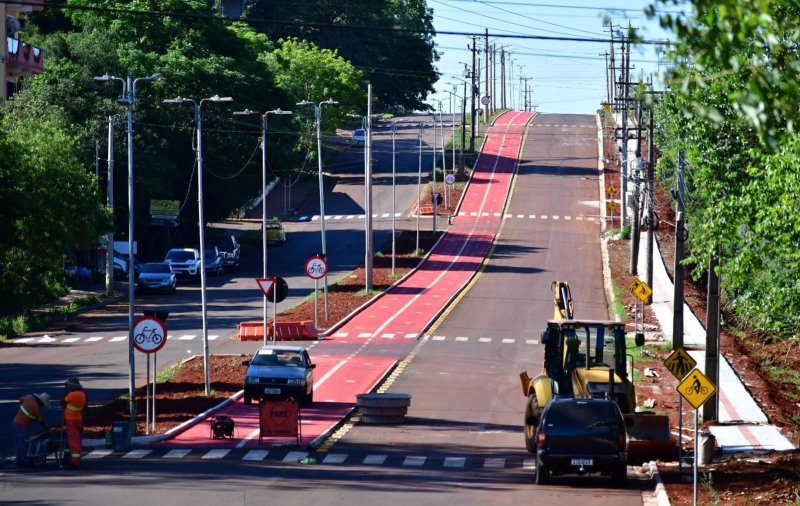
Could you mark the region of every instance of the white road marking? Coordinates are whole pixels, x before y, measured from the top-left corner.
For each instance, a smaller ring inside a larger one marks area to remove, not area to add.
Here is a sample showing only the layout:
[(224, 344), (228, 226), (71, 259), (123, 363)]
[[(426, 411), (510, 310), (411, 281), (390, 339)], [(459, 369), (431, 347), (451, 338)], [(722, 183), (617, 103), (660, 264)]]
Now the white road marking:
[(516, 340), (514, 339), (509, 338), (505, 338), (501, 340), (503, 344), (514, 344)]
[(110, 342), (116, 342), (123, 341), (127, 339), (127, 336), (117, 336), (110, 339)]
[(168, 458), (179, 459), (184, 457), (190, 453), (191, 449), (173, 449), (166, 453), (162, 458)]
[(87, 342), (96, 342), (104, 339), (104, 337), (102, 336), (93, 336), (95, 337), (90, 337), (85, 340)]
[(438, 336), (433, 336), (432, 340), (435, 341), (444, 341), (446, 338), (446, 336), (436, 335)]
[(306, 458), (309, 454), (308, 452), (300, 451), (289, 451), (282, 461), (282, 462), (287, 463), (296, 463), (300, 460)]
[(95, 449), (83, 457), (87, 459), (97, 459), (105, 457), (114, 452), (110, 449)]
[(32, 337), (27, 337), (25, 338), (19, 338), (14, 340), (13, 342), (18, 343), (27, 343), (32, 341), (35, 339)]
[(250, 450), (243, 456), (242, 460), (251, 461), (260, 461), (264, 459), (269, 454), (269, 450)]
[(442, 466), (452, 468), (464, 468), (466, 461), (466, 457), (446, 457)]
[(340, 464), (344, 463), (348, 455), (346, 454), (328, 454), (323, 460), (323, 464)]
[(506, 459), (504, 458), (487, 458), (484, 462), (484, 468), (491, 469), (497, 469), (504, 468)]
[(209, 341), (213, 341), (219, 338), (221, 336), (217, 335), (208, 335), (208, 339)]
[(363, 460), (362, 464), (369, 465), (382, 465), (385, 461), (387, 459), (387, 455), (367, 455)]
[(346, 332), (338, 332), (334, 334), (334, 337), (347, 337), (348, 335), (348, 333)]
[(209, 459), (218, 460), (224, 458), (230, 451), (230, 449), (212, 449), (202, 456), (202, 459)]
[(80, 338), (78, 337), (73, 337), (69, 338), (65, 338), (62, 342), (67, 343), (71, 343), (80, 340)]
[(58, 340), (48, 335), (46, 335), (42, 337), (37, 341), (40, 343), (48, 344), (53, 343), (57, 341)]
[(455, 341), (460, 342), (465, 342), (469, 341), (469, 337), (461, 336), (459, 336), (455, 338)]
[(192, 340), (196, 338), (198, 336), (194, 335), (185, 335), (180, 337), (179, 336), (178, 340)]
[(492, 338), (488, 338), (482, 337), (477, 340), (481, 343), (490, 343), (492, 342)]
[(136, 449), (128, 452), (121, 458), (130, 458), (135, 459), (142, 458), (146, 456), (153, 451), (149, 449)]
[(425, 464), (426, 458), (425, 456), (407, 456), (404, 460), (402, 466), (422, 466)]

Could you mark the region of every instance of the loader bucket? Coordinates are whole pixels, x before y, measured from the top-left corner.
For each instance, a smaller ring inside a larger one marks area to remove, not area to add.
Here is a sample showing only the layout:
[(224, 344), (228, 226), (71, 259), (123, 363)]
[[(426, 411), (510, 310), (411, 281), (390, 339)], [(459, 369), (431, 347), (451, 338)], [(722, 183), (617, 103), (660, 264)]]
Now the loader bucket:
[(677, 457), (677, 447), (676, 442), (671, 436), (668, 416), (643, 413), (623, 415), (626, 421), (629, 444), (628, 445), (628, 463), (633, 464), (639, 464), (649, 461), (659, 460), (666, 461), (674, 461)]
[(527, 371), (520, 372), (521, 387), (522, 386), (523, 394), (526, 398), (528, 395), (529, 387), (531, 379), (527, 373)]

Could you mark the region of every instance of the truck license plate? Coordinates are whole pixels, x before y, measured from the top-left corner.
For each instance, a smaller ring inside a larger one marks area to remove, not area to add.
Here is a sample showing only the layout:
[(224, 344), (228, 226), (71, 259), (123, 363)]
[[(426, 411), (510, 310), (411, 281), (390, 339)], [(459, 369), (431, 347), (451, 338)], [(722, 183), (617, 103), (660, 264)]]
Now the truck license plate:
[(264, 394), (270, 394), (272, 395), (281, 394), (281, 389), (279, 388), (265, 388), (264, 390)]
[(572, 458), (571, 461), (571, 465), (576, 466), (592, 466), (593, 464), (593, 459), (591, 458)]

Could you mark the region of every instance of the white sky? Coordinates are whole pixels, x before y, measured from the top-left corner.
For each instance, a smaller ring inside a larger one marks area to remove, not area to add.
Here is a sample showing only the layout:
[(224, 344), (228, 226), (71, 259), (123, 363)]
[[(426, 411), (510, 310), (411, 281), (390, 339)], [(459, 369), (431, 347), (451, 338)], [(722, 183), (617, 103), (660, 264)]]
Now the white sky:
[[(506, 71), (513, 60), (513, 93), (507, 90), (506, 105), (522, 110), (519, 76), (529, 77), (528, 86), (532, 89), (531, 102), (540, 112), (594, 114), (607, 95), (605, 53), (610, 50), (608, 29), (604, 29), (604, 18), (608, 16), (615, 25), (627, 26), (629, 21), (647, 40), (663, 40), (671, 37), (655, 21), (647, 19), (642, 10), (650, 2), (643, 0), (428, 0), (428, 6), (434, 10), (434, 26), (437, 31), (465, 32), (480, 34), (477, 46), (480, 50), (484, 45), (484, 29), (489, 28), (489, 42), (506, 47)], [(471, 52), (466, 48), (471, 39), (464, 35), (440, 35), (435, 38), (442, 59), (435, 65), (443, 77), (435, 85), (437, 92), (428, 103), (441, 100), (444, 112), (449, 112), (450, 96), (445, 90), (452, 90), (457, 78), (463, 77), (464, 62), (471, 64)], [(643, 70), (645, 79), (652, 74), (656, 80), (658, 65), (655, 45), (632, 47), (631, 58), (634, 67), (631, 71), (631, 80), (637, 80)], [(602, 39), (606, 42), (580, 42), (508, 38), (492, 38), (493, 34), (529, 35)], [(619, 44), (615, 44), (617, 57), (616, 64), (620, 65)], [(499, 108), (500, 93), (498, 81), (496, 103)], [(464, 86), (460, 85), (455, 93), (462, 94)], [(497, 61), (497, 80), (500, 74), (498, 54)], [(481, 84), (481, 97), (485, 88)]]

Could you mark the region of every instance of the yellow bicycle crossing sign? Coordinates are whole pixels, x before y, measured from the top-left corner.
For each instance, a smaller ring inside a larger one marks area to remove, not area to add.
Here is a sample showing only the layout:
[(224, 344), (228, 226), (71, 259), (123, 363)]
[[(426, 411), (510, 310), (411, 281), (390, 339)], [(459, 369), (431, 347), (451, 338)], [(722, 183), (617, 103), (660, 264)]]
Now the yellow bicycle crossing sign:
[(715, 385), (698, 369), (693, 369), (677, 386), (678, 391), (695, 409), (699, 409), (716, 391)]
[(646, 302), (648, 298), (652, 295), (652, 290), (648, 284), (643, 281), (639, 280), (638, 278), (634, 278), (630, 283), (627, 288), (629, 292), (639, 298), (642, 302)]
[(697, 364), (696, 360), (690, 356), (683, 346), (681, 346), (674, 350), (663, 362), (665, 366), (678, 380), (682, 380)]

